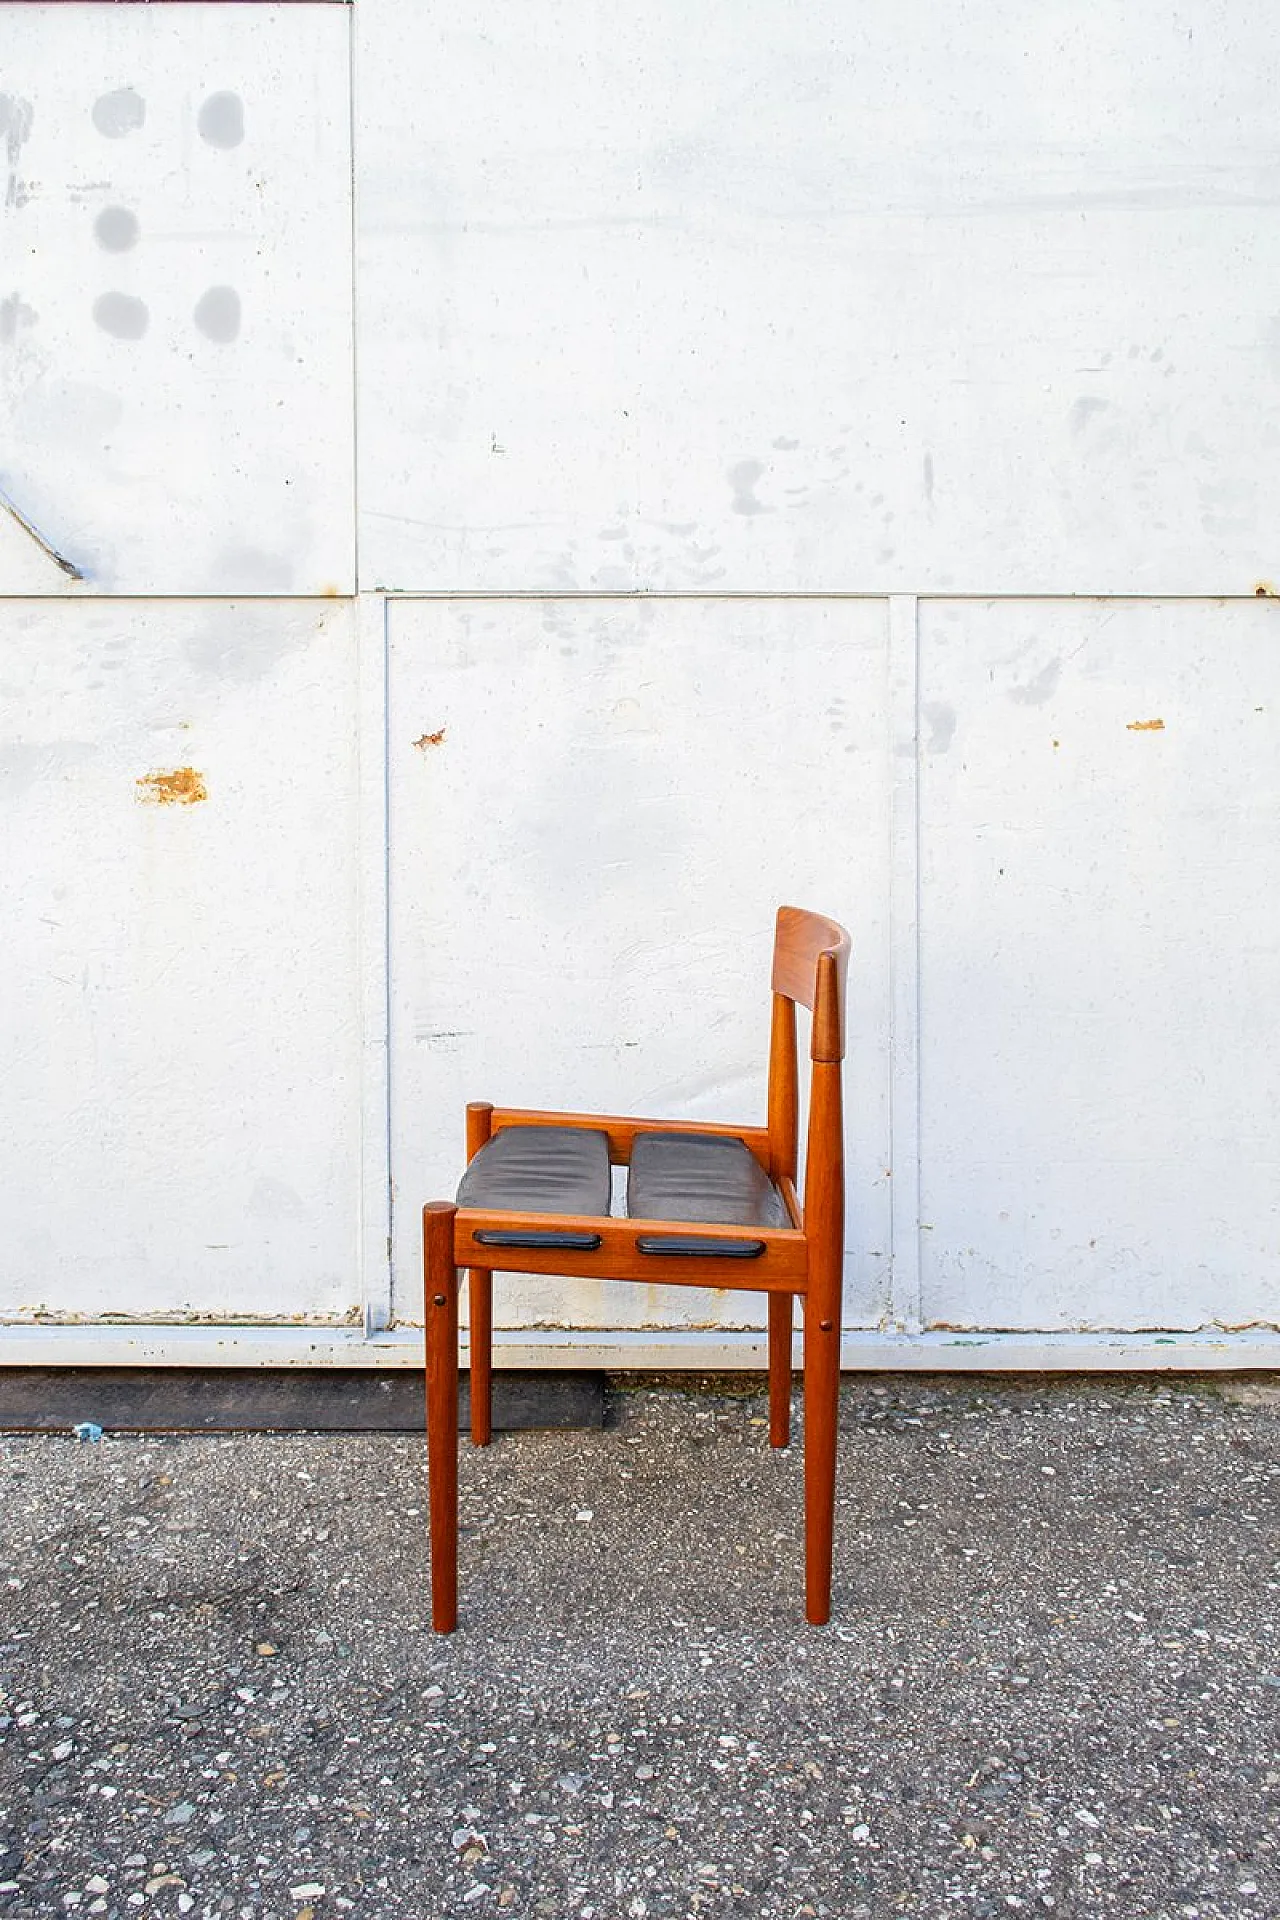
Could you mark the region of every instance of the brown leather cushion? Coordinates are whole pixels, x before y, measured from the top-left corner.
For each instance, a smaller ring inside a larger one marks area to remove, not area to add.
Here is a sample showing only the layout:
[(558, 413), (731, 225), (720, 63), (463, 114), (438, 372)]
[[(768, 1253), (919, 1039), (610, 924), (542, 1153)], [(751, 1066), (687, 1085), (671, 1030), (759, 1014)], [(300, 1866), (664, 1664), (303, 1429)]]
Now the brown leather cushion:
[(607, 1216), (610, 1209), (611, 1180), (607, 1133), (586, 1128), (515, 1126), (501, 1129), (471, 1160), (456, 1193), (460, 1205), (533, 1213), (544, 1212)]
[(783, 1200), (757, 1160), (740, 1140), (729, 1136), (649, 1132), (636, 1135), (630, 1166), (627, 1193), (628, 1215), (647, 1219), (786, 1228), (790, 1223)]

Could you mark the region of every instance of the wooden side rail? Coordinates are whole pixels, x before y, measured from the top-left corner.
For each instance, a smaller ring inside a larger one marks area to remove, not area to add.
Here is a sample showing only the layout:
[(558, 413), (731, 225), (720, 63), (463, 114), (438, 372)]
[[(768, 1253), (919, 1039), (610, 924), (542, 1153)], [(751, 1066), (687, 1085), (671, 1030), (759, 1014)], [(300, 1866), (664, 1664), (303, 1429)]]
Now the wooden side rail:
[(580, 1127), (608, 1133), (611, 1163), (628, 1165), (635, 1137), (640, 1133), (652, 1132), (729, 1137), (740, 1139), (767, 1173), (770, 1169), (770, 1139), (767, 1127), (734, 1125), (715, 1122), (670, 1121), (622, 1116), (520, 1109), (494, 1106), (491, 1111), (490, 1124), (492, 1133), (511, 1126), (540, 1127)]
[[(672, 1281), (740, 1291), (806, 1291), (809, 1249), (802, 1233), (792, 1229), (745, 1227), (624, 1217), (540, 1213), (533, 1215), (459, 1206), (454, 1222), (453, 1255), (455, 1267), (663, 1283)], [(763, 1252), (750, 1260), (709, 1254), (696, 1256), (640, 1252), (637, 1240), (672, 1238), (714, 1244), (728, 1239), (760, 1242)], [(559, 1246), (505, 1246), (476, 1241), (475, 1234), (511, 1231), (534, 1225), (543, 1233), (598, 1238), (598, 1245), (585, 1251)]]

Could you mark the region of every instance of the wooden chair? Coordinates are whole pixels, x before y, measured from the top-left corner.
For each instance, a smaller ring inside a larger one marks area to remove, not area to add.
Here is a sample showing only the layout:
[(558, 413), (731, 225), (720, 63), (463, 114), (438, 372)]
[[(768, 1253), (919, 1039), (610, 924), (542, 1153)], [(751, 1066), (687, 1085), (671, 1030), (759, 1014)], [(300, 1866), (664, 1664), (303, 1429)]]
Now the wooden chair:
[[(793, 1298), (804, 1301), (806, 1617), (815, 1626), (828, 1622), (830, 1607), (841, 1323), (844, 1194), (842, 1092), (848, 934), (832, 920), (785, 906), (778, 911), (773, 959), (767, 1126), (739, 1127), (468, 1105), (468, 1167), (454, 1202), (430, 1202), (424, 1209), (426, 1376), (433, 1627), (447, 1633), (457, 1625), (458, 1269), (469, 1269), (471, 1439), (485, 1446), (491, 1437), (492, 1273), (519, 1271), (767, 1292), (770, 1440), (776, 1448), (789, 1443)], [(803, 1206), (796, 1191), (799, 1095), (795, 1003), (810, 1008), (812, 1068)], [(628, 1164), (627, 1218), (610, 1216), (610, 1164)]]

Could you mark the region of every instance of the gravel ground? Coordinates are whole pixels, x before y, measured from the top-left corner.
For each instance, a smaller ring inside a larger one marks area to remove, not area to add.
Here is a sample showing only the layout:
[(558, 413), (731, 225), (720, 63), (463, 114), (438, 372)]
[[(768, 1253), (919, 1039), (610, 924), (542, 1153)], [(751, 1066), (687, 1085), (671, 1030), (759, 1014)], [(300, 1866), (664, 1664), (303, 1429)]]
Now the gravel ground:
[(454, 1920), (454, 1916), (751, 1916), (753, 1920), (1058, 1913), (1161, 1920), (1280, 1915), (1280, 1650), (1276, 1643), (1280, 1388), (1107, 1381), (1039, 1384), (860, 1378), (845, 1382), (834, 1624), (809, 1630), (800, 1616), (800, 1449), (770, 1453), (759, 1392), (647, 1386), (614, 1394), (606, 1431), (504, 1436), (486, 1454), (463, 1450), (462, 1628), (447, 1640), (428, 1631), (423, 1447), (397, 1436), (0, 1437), (0, 1917), (66, 1914)]

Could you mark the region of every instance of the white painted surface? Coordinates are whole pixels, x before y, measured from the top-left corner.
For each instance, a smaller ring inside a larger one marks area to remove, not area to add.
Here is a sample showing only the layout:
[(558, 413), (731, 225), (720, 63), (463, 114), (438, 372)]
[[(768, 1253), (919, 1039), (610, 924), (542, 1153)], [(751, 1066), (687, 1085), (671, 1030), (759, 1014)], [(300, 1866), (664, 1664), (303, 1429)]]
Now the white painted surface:
[[(0, 814), (6, 845), (0, 868), (0, 1002), (3, 1120), (0, 1130), (0, 1316), (340, 1318), (358, 1309), (359, 1041), (355, 930), (354, 632), (350, 607), (319, 604), (26, 603), (6, 607), (0, 678)], [(148, 775), (198, 774), (206, 798), (161, 804)]]
[[(769, 918), (779, 897), (820, 900), (855, 928), (849, 1083), (849, 1365), (890, 1364), (916, 1328), (1011, 1329), (971, 1355), (980, 1366), (1164, 1364), (1163, 1329), (1188, 1329), (1168, 1364), (1268, 1364), (1280, 1201), (1272, 1138), (1280, 1090), (1269, 1034), (1279, 958), (1274, 603), (400, 602), (387, 605), (10, 602), (4, 634), (0, 818), (5, 824), (3, 1001), (8, 1027), (0, 1172), (7, 1231), (0, 1314), (206, 1320), (213, 1359), (268, 1361), (278, 1348), (227, 1321), (361, 1319), (380, 1365), (379, 1328), (419, 1313), (418, 1205), (456, 1182), (467, 1097), (751, 1119), (762, 1114)], [(589, 1364), (750, 1364), (753, 1299), (533, 1280), (499, 1286), (500, 1358), (521, 1365), (545, 1337)], [(190, 806), (148, 804), (137, 780), (186, 765), (200, 772), (209, 798)], [(394, 1291), (385, 1258), (388, 1084), (397, 1196)], [(390, 1061), (382, 892), (390, 844)], [(178, 1332), (146, 1336), (148, 1355), (194, 1351)], [(338, 1365), (360, 1325), (307, 1351)], [(126, 1352), (105, 1328), (99, 1357)]]
[(1273, 602), (1234, 605), (975, 604), (922, 606), (921, 995), (922, 1264), (926, 1324), (1015, 1328), (1191, 1328), (1275, 1323), (1280, 1252), (1280, 1056), (1273, 1039), (1280, 969), (1280, 754), (1280, 618)]
[[(888, 1252), (886, 1030), (886, 622), (883, 604), (553, 603), (505, 605), (398, 602), (390, 605), (391, 1074), (396, 1317), (421, 1317), (420, 1202), (453, 1193), (462, 1167), (465, 1101), (763, 1122), (773, 915), (780, 900), (815, 905), (856, 927), (850, 998), (849, 1320), (876, 1320), (884, 1307)], [(606, 1327), (758, 1324), (763, 1304), (755, 1296), (530, 1279), (497, 1285), (498, 1324)]]
[(410, 590), (1242, 593), (1280, 569), (1272, 504), (1280, 487), (1280, 172), (1274, 136), (1280, 43), (1265, 0), (1137, 0), (1121, 9), (1078, 0), (940, 8), (931, 1), (763, 0), (643, 0), (619, 9), (591, 0), (470, 0), (442, 12), (410, 0), (362, 0), (358, 8), (362, 586)]
[[(96, 593), (245, 595), (350, 591), (354, 571), (349, 10), (328, 5), (31, 6), (6, 7), (0, 90), (0, 488)], [(0, 512), (0, 592), (65, 594), (69, 579)]]
[[(770, 0), (553, 2), (226, 5), (7, 7), (0, 90), (0, 491), (29, 525), (0, 509), (0, 993), (8, 1032), (0, 1087), (1, 1315), (152, 1319), (154, 1331), (27, 1325), (5, 1335), (3, 1358), (414, 1364), (420, 1201), (455, 1184), (469, 1096), (753, 1119), (762, 1115), (769, 922), (783, 897), (834, 911), (854, 930), (847, 1365), (1274, 1365), (1278, 1240), (1276, 608), (1247, 597), (1280, 574), (1272, 507), (1280, 492), (1280, 177), (1274, 135), (1280, 44), (1262, 0), (970, 6)], [(760, 1358), (754, 1301), (531, 1281), (499, 1290), (506, 1364), (736, 1365)], [(354, 580), (352, 164), (359, 240), (361, 601), (326, 603)], [(148, 806), (139, 776), (196, 767), (208, 800)], [(462, 595), (653, 591), (676, 599), (467, 599)]]

